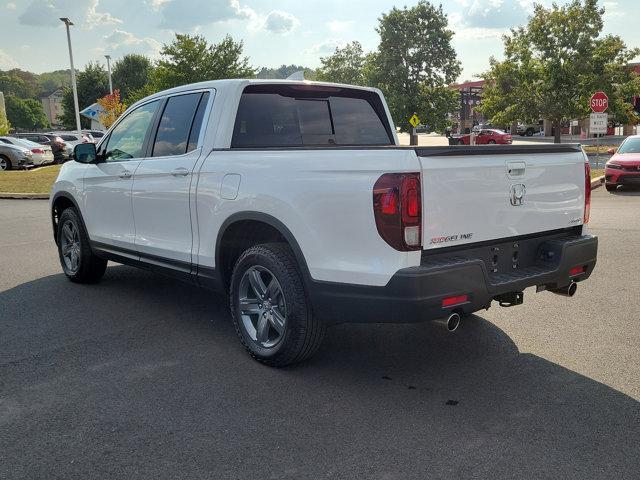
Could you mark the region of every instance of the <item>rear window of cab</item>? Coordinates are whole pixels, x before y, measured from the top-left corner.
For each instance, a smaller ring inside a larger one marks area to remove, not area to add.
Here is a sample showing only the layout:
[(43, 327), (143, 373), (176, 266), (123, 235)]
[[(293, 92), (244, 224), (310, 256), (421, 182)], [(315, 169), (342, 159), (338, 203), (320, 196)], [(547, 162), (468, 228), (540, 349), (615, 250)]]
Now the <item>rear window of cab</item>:
[(376, 93), (363, 90), (334, 87), (309, 85), (270, 85), (251, 85), (245, 88), (241, 97), (235, 121), (231, 147), (238, 148), (299, 147), (306, 146), (358, 146), (393, 145), (393, 139), (382, 101)]

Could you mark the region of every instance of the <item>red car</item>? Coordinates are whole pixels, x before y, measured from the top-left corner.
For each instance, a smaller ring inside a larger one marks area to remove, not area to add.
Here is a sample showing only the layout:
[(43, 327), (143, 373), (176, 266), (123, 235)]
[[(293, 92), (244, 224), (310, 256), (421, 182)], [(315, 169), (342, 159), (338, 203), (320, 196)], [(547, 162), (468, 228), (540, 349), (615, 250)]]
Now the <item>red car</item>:
[[(489, 144), (512, 144), (512, 138), (511, 134), (495, 129), (483, 129), (478, 132), (476, 136), (476, 145)], [(457, 144), (469, 145), (471, 134), (467, 134), (456, 137), (457, 141)]]
[(620, 185), (633, 185), (640, 186), (640, 135), (634, 135), (626, 138), (617, 150), (611, 149), (607, 152), (614, 154), (605, 165), (605, 186), (608, 191), (613, 191)]

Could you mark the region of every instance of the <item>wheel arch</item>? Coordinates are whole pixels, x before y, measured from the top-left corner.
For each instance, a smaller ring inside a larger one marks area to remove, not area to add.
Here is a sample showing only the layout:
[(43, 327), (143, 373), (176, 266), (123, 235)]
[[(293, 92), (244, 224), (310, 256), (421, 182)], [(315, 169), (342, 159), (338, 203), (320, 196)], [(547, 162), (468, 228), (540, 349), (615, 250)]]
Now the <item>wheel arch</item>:
[(305, 283), (307, 284), (311, 277), (305, 257), (295, 237), (287, 226), (282, 222), (276, 218), (266, 213), (254, 211), (238, 212), (228, 217), (222, 224), (218, 232), (215, 249), (215, 264), (225, 288), (228, 287), (229, 268), (228, 261), (225, 262), (225, 249), (229, 244), (224, 241), (230, 237), (228, 236), (233, 234), (234, 229), (249, 223), (256, 226), (263, 224), (268, 229), (270, 229), (269, 233), (277, 233), (285, 243), (289, 245), (293, 252)]
[(75, 208), (84, 229), (88, 237), (88, 232), (80, 209), (78, 204), (73, 196), (67, 192), (63, 191), (60, 191), (55, 194), (51, 200), (51, 210), (50, 210), (54, 240), (57, 246), (58, 241), (57, 236), (57, 230), (58, 220), (63, 210), (70, 207)]

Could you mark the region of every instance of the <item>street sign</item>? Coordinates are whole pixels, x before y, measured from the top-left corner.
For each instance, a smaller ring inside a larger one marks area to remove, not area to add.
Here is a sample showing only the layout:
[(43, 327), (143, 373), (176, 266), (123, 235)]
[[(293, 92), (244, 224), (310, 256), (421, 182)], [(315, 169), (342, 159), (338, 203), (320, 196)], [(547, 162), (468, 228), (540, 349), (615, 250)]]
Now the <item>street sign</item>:
[(409, 123), (415, 128), (419, 123), (420, 125), (420, 120), (418, 116), (415, 114), (413, 114), (409, 119)]
[(606, 134), (607, 132), (608, 114), (604, 113), (591, 113), (590, 116), (590, 121), (589, 134)]
[(590, 107), (594, 113), (602, 113), (606, 111), (608, 107), (608, 97), (603, 91), (598, 91), (591, 96), (590, 103)]

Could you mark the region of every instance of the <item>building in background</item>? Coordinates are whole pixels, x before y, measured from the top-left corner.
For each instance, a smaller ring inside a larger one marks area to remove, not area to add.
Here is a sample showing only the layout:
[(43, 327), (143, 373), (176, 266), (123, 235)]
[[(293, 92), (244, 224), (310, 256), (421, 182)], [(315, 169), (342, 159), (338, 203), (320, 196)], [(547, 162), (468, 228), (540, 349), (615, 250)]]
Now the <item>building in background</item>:
[(453, 119), (454, 126), (452, 131), (462, 134), (470, 133), (473, 127), (480, 124), (485, 123), (485, 119), (483, 115), (475, 109), (480, 104), (485, 82), (483, 79), (478, 81), (470, 81), (459, 84), (451, 85), (451, 88), (458, 90), (460, 93), (460, 111), (456, 118)]
[(60, 127), (61, 123), (58, 117), (63, 116), (64, 110), (62, 103), (63, 99), (63, 88), (60, 87), (42, 96), (41, 101), (45, 113), (52, 127)]

